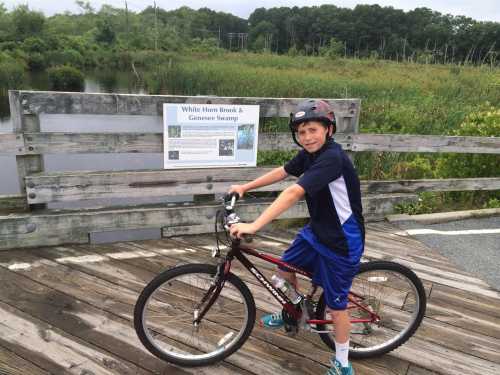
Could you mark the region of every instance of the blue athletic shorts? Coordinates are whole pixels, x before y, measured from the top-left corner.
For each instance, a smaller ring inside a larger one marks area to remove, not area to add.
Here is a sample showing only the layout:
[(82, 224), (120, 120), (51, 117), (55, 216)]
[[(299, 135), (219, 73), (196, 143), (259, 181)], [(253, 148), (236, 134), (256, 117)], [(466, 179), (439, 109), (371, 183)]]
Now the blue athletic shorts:
[(313, 275), (312, 279), (313, 283), (322, 287), (324, 291), (326, 305), (334, 310), (342, 310), (346, 309), (348, 302), (348, 295), (354, 277), (357, 273), (359, 269), (359, 263), (363, 249), (354, 252), (347, 257), (340, 255), (329, 249), (319, 241), (312, 231), (309, 226), (305, 226), (299, 233), (292, 244), (283, 254), (281, 259), (285, 262), (309, 272)]

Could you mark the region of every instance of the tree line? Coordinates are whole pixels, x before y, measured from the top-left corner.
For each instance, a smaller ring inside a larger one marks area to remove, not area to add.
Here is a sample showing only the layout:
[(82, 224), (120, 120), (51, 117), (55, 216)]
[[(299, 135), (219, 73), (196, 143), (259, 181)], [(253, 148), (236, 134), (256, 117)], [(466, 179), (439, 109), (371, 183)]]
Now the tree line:
[(492, 22), (478, 22), (468, 17), (447, 15), (425, 8), (417, 8), (408, 12), (390, 7), (382, 7), (378, 5), (358, 5), (354, 9), (342, 8), (332, 5), (324, 5), (317, 7), (256, 9), (249, 18), (251, 39), (256, 47), (265, 35), (270, 41), (270, 49), (283, 54), (294, 48), (307, 54), (320, 53), (323, 47), (333, 47), (332, 44), (343, 47), (337, 52), (346, 56), (363, 57), (375, 57), (402, 61), (406, 60), (430, 63), (496, 63), (500, 46), (500, 23)]
[(119, 8), (104, 4), (98, 11), (87, 1), (77, 0), (81, 11), (76, 14), (67, 12), (48, 17), (24, 4), (9, 11), (0, 1), (0, 61), (10, 58), (24, 61), (31, 71), (59, 64), (67, 64), (82, 67), (95, 65), (125, 52), (144, 51), (187, 52), (192, 51), (244, 50), (296, 55), (322, 55), (364, 58), (375, 58), (426, 63), (485, 64), (497, 66), (500, 47), (500, 23), (476, 21), (468, 17), (447, 15), (425, 8), (419, 8), (406, 12), (402, 10), (376, 5), (358, 5), (353, 9), (327, 5), (307, 7), (256, 8), (247, 20), (228, 13), (214, 11), (207, 8), (196, 10), (185, 7), (170, 11), (151, 6), (141, 11), (134, 12), (127, 7)]

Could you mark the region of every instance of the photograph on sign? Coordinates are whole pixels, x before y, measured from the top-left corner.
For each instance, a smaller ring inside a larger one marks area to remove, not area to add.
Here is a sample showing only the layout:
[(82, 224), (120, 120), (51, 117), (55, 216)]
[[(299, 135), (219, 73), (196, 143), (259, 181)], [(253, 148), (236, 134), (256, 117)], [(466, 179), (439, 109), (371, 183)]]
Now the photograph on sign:
[(164, 169), (227, 167), (240, 167), (256, 166), (257, 156), (259, 113), (259, 105), (194, 104), (176, 104), (164, 103), (163, 108), (164, 138)]

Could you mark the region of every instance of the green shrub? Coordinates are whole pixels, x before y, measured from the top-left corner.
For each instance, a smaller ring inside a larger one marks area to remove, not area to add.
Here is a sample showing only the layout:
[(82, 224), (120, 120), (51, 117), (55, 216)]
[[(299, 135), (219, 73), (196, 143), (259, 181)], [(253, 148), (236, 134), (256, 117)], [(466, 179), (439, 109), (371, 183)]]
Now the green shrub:
[(191, 51), (197, 53), (204, 53), (209, 55), (207, 56), (214, 56), (222, 54), (224, 51), (223, 49), (218, 47), (218, 40), (215, 38), (208, 38), (202, 39), (198, 38), (194, 38), (191, 42)]
[(500, 208), (500, 199), (496, 198), (491, 198), (485, 203), (484, 208)]
[(417, 202), (413, 202), (400, 204), (395, 206), (396, 213), (403, 213), (412, 215), (432, 213), (440, 210), (443, 206), (443, 195), (440, 193), (429, 192), (419, 193), (419, 197)]
[[(438, 160), (436, 174), (441, 177), (493, 177), (500, 176), (500, 168), (498, 168), (499, 159), (497, 155), (469, 154), (445, 154)], [(493, 106), (489, 103), (486, 103), (468, 115), (459, 127), (452, 134), (459, 136), (476, 136), (485, 137), (494, 136), (498, 137), (500, 134), (500, 107)]]
[(334, 38), (331, 38), (328, 45), (319, 48), (319, 54), (322, 56), (328, 57), (330, 59), (334, 60), (340, 57), (344, 54), (344, 44), (340, 41)]
[(12, 51), (18, 48), (18, 43), (14, 41), (6, 41), (4, 42), (0, 42), (0, 51)]
[(418, 179), (431, 178), (435, 177), (434, 174), (434, 169), (430, 160), (419, 155), (417, 155), (413, 160), (409, 161), (403, 161), (396, 163), (393, 167), (391, 171), (391, 178), (410, 179)]
[(22, 42), (22, 49), (27, 52), (29, 53), (38, 52), (36, 53), (41, 53), (45, 52), (48, 48), (47, 43), (42, 39), (38, 37), (29, 37)]
[(81, 71), (71, 66), (66, 65), (62, 66), (58, 66), (54, 67), (48, 69), (48, 76), (50, 88), (57, 91), (82, 91), (84, 87), (84, 77)]
[(36, 52), (31, 52), (27, 57), (27, 62), (28, 66), (31, 71), (38, 71), (43, 70), (46, 66), (46, 60), (44, 55), (40, 53)]
[(23, 61), (17, 61), (11, 57), (7, 54), (0, 52), (0, 90), (15, 89), (22, 89), (27, 79), (26, 72), (26, 66)]
[(80, 68), (84, 67), (84, 59), (81, 53), (74, 49), (67, 49), (61, 50), (51, 51), (48, 55), (48, 61), (51, 66), (60, 66), (67, 65)]
[(257, 157), (257, 166), (276, 166), (283, 165), (295, 156), (298, 151), (259, 151)]

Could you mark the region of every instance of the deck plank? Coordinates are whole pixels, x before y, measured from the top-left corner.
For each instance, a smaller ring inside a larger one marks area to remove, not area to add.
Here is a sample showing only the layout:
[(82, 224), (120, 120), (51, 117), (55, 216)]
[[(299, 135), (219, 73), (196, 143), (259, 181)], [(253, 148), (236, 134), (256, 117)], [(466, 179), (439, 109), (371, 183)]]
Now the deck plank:
[(5, 375), (24, 375), (28, 374), (33, 375), (49, 375), (49, 373), (37, 366), (31, 362), (19, 356), (13, 352), (4, 347), (0, 345), (0, 374)]
[[(87, 368), (100, 374), (115, 373), (224, 374), (316, 374), (325, 372), (332, 354), (316, 335), (305, 332), (294, 338), (277, 331), (270, 332), (256, 325), (251, 337), (239, 351), (220, 364), (201, 368), (179, 368), (152, 357), (142, 346), (136, 337), (131, 321), (133, 306), (140, 290), (159, 272), (183, 263), (214, 263), (209, 253), (215, 239), (209, 235), (175, 237), (168, 239), (117, 243), (113, 244), (62, 246), (0, 252), (0, 310), (9, 319), (1, 318), (2, 331), (10, 334), (0, 337), (0, 371), (15, 363), (21, 368), (34, 368), (24, 373), (79, 373)], [(371, 223), (367, 227), (366, 259), (388, 259), (408, 265), (421, 276), (429, 296), (428, 310), (421, 327), (410, 341), (390, 354), (378, 358), (353, 362), (359, 375), (399, 374), (408, 375), (454, 374), (458, 373), (494, 375), (500, 373), (500, 300), (498, 294), (485, 283), (462, 270), (415, 239), (404, 235), (399, 229), (387, 223)], [(295, 233), (294, 229), (273, 229), (257, 236), (252, 246), (278, 256), (287, 248)], [(242, 267), (234, 264), (232, 271), (243, 279), (252, 290), (258, 309), (258, 315), (274, 310), (278, 306), (268, 292)], [(269, 278), (276, 269), (272, 264), (257, 261), (258, 268)], [(35, 351), (46, 336), (48, 331), (51, 353)], [(109, 368), (118, 360), (123, 369)], [(59, 350), (62, 344), (67, 352)]]
[(0, 278), (4, 281), (0, 287), (2, 301), (16, 306), (21, 311), (28, 312), (34, 317), (70, 334), (107, 351), (119, 357), (138, 364), (155, 373), (167, 372), (173, 375), (187, 375), (191, 372), (175, 367), (160, 360), (145, 351), (138, 339), (129, 321), (108, 313), (75, 299), (70, 296), (35, 282), (28, 278), (0, 268)]
[(134, 364), (123, 359), (115, 357), (99, 349), (25, 313), (0, 301), (0, 325), (2, 332), (2, 337), (0, 341), (2, 345), (16, 352), (22, 351), (23, 356), (27, 356), (37, 365), (52, 373), (62, 373), (77, 374), (88, 373), (108, 375), (115, 374), (128, 375), (146, 375), (152, 373), (139, 367)]
[[(129, 319), (132, 317), (132, 310), (138, 293), (94, 276), (89, 273), (73, 269), (67, 266), (47, 259), (42, 259), (29, 272), (29, 277), (35, 277), (40, 282), (47, 286), (71, 295), (96, 307), (101, 306), (104, 310)], [(326, 363), (320, 363), (298, 354), (279, 350), (276, 346), (269, 343), (262, 344), (258, 339), (251, 337), (240, 351), (229, 357), (228, 362), (257, 374), (281, 372), (287, 374), (314, 374), (326, 372)], [(32, 262), (36, 259), (26, 251), (15, 251), (16, 255), (15, 263), (27, 263)], [(51, 252), (53, 248), (38, 249), (39, 256), (45, 251)], [(5, 263), (5, 255), (0, 253), (0, 263)], [(92, 262), (78, 264), (82, 265), (94, 264)], [(137, 283), (131, 282), (131, 285), (138, 287)], [(260, 364), (259, 368), (255, 368), (256, 363)], [(26, 270), (18, 270), (22, 272)]]

